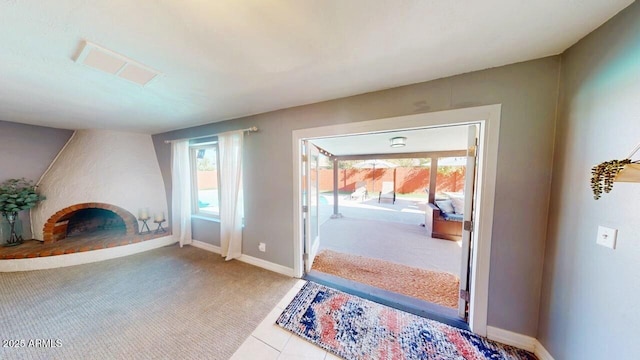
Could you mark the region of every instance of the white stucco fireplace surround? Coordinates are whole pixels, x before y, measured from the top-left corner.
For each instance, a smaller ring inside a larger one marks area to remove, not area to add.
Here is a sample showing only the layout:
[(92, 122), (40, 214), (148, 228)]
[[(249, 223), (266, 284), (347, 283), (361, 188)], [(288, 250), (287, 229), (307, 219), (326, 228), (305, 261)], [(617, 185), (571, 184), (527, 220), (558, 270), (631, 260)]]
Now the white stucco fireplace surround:
[[(49, 222), (49, 229), (63, 210), (86, 208), (93, 204), (98, 204), (97, 208), (111, 210), (128, 222), (135, 221), (133, 226), (127, 225), (127, 234), (133, 229), (142, 228), (142, 223), (136, 219), (140, 209), (147, 208), (153, 220), (153, 214), (162, 212), (168, 215), (168, 208), (164, 185), (152, 140), (150, 135), (89, 129), (76, 131), (39, 181), (38, 189), (47, 199), (31, 210), (31, 222), (33, 238), (39, 240), (45, 240), (45, 227)], [(28, 259), (3, 260), (1, 271), (33, 270), (73, 265), (103, 260), (132, 254), (175, 243), (172, 234), (167, 236), (115, 248), (98, 250), (88, 252)]]

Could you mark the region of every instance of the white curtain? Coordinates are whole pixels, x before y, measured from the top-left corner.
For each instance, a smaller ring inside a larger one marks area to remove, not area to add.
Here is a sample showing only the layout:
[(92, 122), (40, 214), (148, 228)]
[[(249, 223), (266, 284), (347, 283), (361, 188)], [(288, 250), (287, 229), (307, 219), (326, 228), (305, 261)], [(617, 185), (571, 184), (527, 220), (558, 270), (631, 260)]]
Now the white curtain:
[(177, 141), (172, 143), (172, 231), (174, 235), (178, 235), (180, 247), (192, 243), (191, 224), (191, 175), (189, 149), (189, 140)]
[(218, 141), (220, 161), (220, 221), (221, 255), (227, 260), (229, 260), (240, 257), (242, 253), (242, 221), (244, 215), (243, 202), (242, 179), (242, 165), (243, 139), (244, 131), (234, 131), (218, 135)]

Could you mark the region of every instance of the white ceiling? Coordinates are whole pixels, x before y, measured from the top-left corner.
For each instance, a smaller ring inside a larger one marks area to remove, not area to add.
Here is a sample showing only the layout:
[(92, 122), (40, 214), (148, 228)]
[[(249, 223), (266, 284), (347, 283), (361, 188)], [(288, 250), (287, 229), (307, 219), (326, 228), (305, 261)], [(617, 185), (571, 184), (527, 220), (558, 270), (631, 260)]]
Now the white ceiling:
[[(163, 0), (0, 0), (0, 120), (73, 129), (97, 128), (154, 133), (409, 84), (560, 53), (630, 4), (633, 0), (482, 0), (439, 1), (435, 0), (271, 0), (183, 0), (179, 1)], [(86, 39), (161, 72), (161, 76), (143, 87), (73, 62)]]
[[(320, 138), (311, 140), (312, 143), (318, 146), (336, 156), (349, 155), (390, 154), (424, 152), (456, 150), (465, 150), (467, 147), (467, 126), (450, 126), (412, 130), (395, 131), (325, 138)], [(394, 148), (390, 147), (390, 139), (394, 137), (407, 137), (406, 146)]]

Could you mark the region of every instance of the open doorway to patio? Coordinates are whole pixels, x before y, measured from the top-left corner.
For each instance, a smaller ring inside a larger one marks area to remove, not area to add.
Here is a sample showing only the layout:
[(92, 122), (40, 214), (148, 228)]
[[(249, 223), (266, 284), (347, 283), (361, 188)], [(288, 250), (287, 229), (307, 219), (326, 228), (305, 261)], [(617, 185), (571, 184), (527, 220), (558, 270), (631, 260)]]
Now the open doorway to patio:
[[(306, 269), (310, 277), (333, 285), (340, 284), (350, 290), (366, 287), (380, 299), (391, 305), (399, 306), (411, 304), (418, 313), (428, 309), (454, 325), (460, 325), (460, 319), (466, 320), (466, 302), (459, 303), (459, 289), (467, 291), (469, 241), (462, 242), (463, 207), (453, 210), (452, 201), (456, 199), (473, 201), (473, 186), (465, 191), (468, 139), (469, 128), (473, 129), (472, 145), (475, 145), (476, 124), (371, 133), (305, 140), (304, 146), (308, 164), (307, 190), (313, 194), (308, 204), (318, 203), (306, 212), (313, 249)], [(445, 220), (448, 232), (434, 232), (432, 207), (437, 208), (445, 203), (451, 208)], [(321, 233), (323, 241), (318, 241)]]
[[(398, 236), (384, 236), (384, 231), (376, 230), (374, 223), (384, 222), (376, 219), (356, 218), (345, 214), (366, 210), (368, 206), (376, 207), (380, 213), (385, 212), (385, 220), (394, 215), (401, 219), (412, 214), (422, 221), (418, 224), (411, 220), (388, 221), (383, 225), (410, 226), (421, 239), (434, 237), (443, 231), (440, 223), (434, 223), (431, 208), (444, 199), (436, 198), (436, 194), (446, 194), (453, 208), (453, 198), (459, 191), (455, 189), (433, 189), (431, 183), (432, 176), (437, 180), (437, 171), (429, 171), (428, 191), (420, 190), (422, 194), (415, 193), (401, 194), (398, 188), (399, 166), (382, 169), (372, 167), (366, 170), (371, 176), (367, 179), (355, 179), (350, 189), (340, 189), (341, 178), (339, 172), (334, 172), (334, 184), (333, 204), (330, 196), (321, 193), (320, 179), (323, 165), (347, 172), (349, 168), (340, 169), (338, 150), (332, 150), (330, 145), (322, 144), (322, 140), (352, 136), (375, 135), (383, 136), (386, 147), (392, 148), (397, 137), (404, 137), (406, 144), (402, 151), (367, 151), (361, 143), (358, 147), (362, 152), (354, 154), (359, 158), (346, 159), (343, 155), (342, 161), (353, 161), (350, 166), (356, 169), (374, 161), (405, 162), (404, 167), (436, 167), (432, 160), (443, 162), (443, 158), (460, 157), (457, 153), (444, 153), (450, 151), (465, 151), (468, 156), (470, 149), (475, 154), (476, 147), (469, 147), (418, 149), (410, 150), (408, 136), (398, 133), (404, 131), (415, 132), (423, 129), (437, 132), (450, 127), (445, 125), (463, 125), (476, 124), (479, 136), (478, 159), (478, 183), (474, 184), (475, 177), (464, 175), (478, 191), (471, 201), (465, 201), (464, 210), (465, 229), (462, 233), (462, 240), (467, 239), (466, 245), (457, 245), (462, 257), (456, 258), (460, 264), (460, 284), (468, 285), (470, 292), (468, 323), (471, 330), (479, 334), (486, 333), (486, 303), (488, 296), (488, 272), (493, 196), (495, 192), (495, 166), (497, 154), (500, 106), (495, 105), (402, 117), (311, 129), (293, 131), (294, 156), (300, 156), (302, 152), (298, 146), (305, 140), (332, 160), (331, 166), (320, 154), (317, 164), (317, 215), (319, 224), (321, 216), (332, 218), (319, 227), (318, 241), (310, 253), (303, 245), (305, 227), (302, 220), (294, 220), (294, 232), (299, 235), (294, 245), (294, 251), (297, 255), (294, 259), (294, 272), (300, 276), (303, 272), (303, 257), (312, 265), (316, 252), (325, 248), (324, 241), (333, 233), (326, 225), (333, 221), (355, 220), (373, 223), (366, 229), (373, 229), (369, 235), (362, 235), (366, 230), (351, 230), (352, 237), (369, 238), (378, 237), (381, 243), (389, 248), (380, 252), (388, 256), (402, 251), (402, 241), (397, 240)], [(422, 145), (453, 144), (446, 136), (437, 136), (427, 141), (415, 142)], [(355, 287), (351, 292), (376, 296), (380, 294), (375, 287)], [(294, 203), (302, 204), (302, 185), (300, 177), (294, 191)], [(443, 256), (435, 256), (431, 265), (445, 269)], [(482, 214), (476, 223), (468, 222), (466, 217), (473, 213)], [(301, 219), (305, 209), (301, 207), (294, 212), (294, 219)], [(294, 163), (294, 174), (302, 174), (302, 163)], [(446, 240), (436, 237), (441, 244), (458, 244), (457, 240)], [(463, 278), (469, 273), (463, 270), (467, 264), (471, 271), (470, 282)], [(383, 189), (385, 182), (392, 182), (390, 194)], [(409, 276), (394, 277), (395, 282), (413, 277)], [(409, 246), (404, 252), (410, 254), (418, 252)], [(359, 251), (372, 249), (361, 245), (354, 248)], [(349, 233), (349, 229), (339, 229), (335, 232), (341, 234)], [(342, 241), (335, 246), (347, 247)], [(345, 262), (352, 264), (356, 262), (352, 259)], [(433, 265), (437, 261), (441, 261), (441, 265)], [(458, 300), (463, 304), (467, 304), (466, 300)], [(344, 282), (335, 287), (344, 287)], [(348, 210), (347, 201), (352, 203)], [(476, 164), (475, 156), (471, 166)], [(402, 205), (406, 199), (408, 206)], [(401, 233), (397, 229), (391, 233)], [(454, 271), (455, 265), (448, 268)], [(421, 170), (410, 169), (416, 173)], [(429, 225), (422, 228), (419, 224)], [(393, 174), (395, 168), (395, 183)]]

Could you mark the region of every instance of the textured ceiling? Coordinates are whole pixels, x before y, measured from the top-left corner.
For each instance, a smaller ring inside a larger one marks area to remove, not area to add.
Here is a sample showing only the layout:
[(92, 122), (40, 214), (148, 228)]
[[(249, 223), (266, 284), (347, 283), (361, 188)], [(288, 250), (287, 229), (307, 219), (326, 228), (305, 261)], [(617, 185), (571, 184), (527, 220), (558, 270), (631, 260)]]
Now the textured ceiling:
[[(364, 0), (247, 0), (183, 1), (160, 0), (0, 0), (0, 120), (72, 129), (97, 128), (154, 133), (404, 85), (560, 53), (630, 4), (633, 0), (552, 0), (518, 1), (509, 0), (457, 1), (421, 0), (408, 1)], [(86, 39), (162, 72), (162, 76), (143, 87), (73, 62)]]

